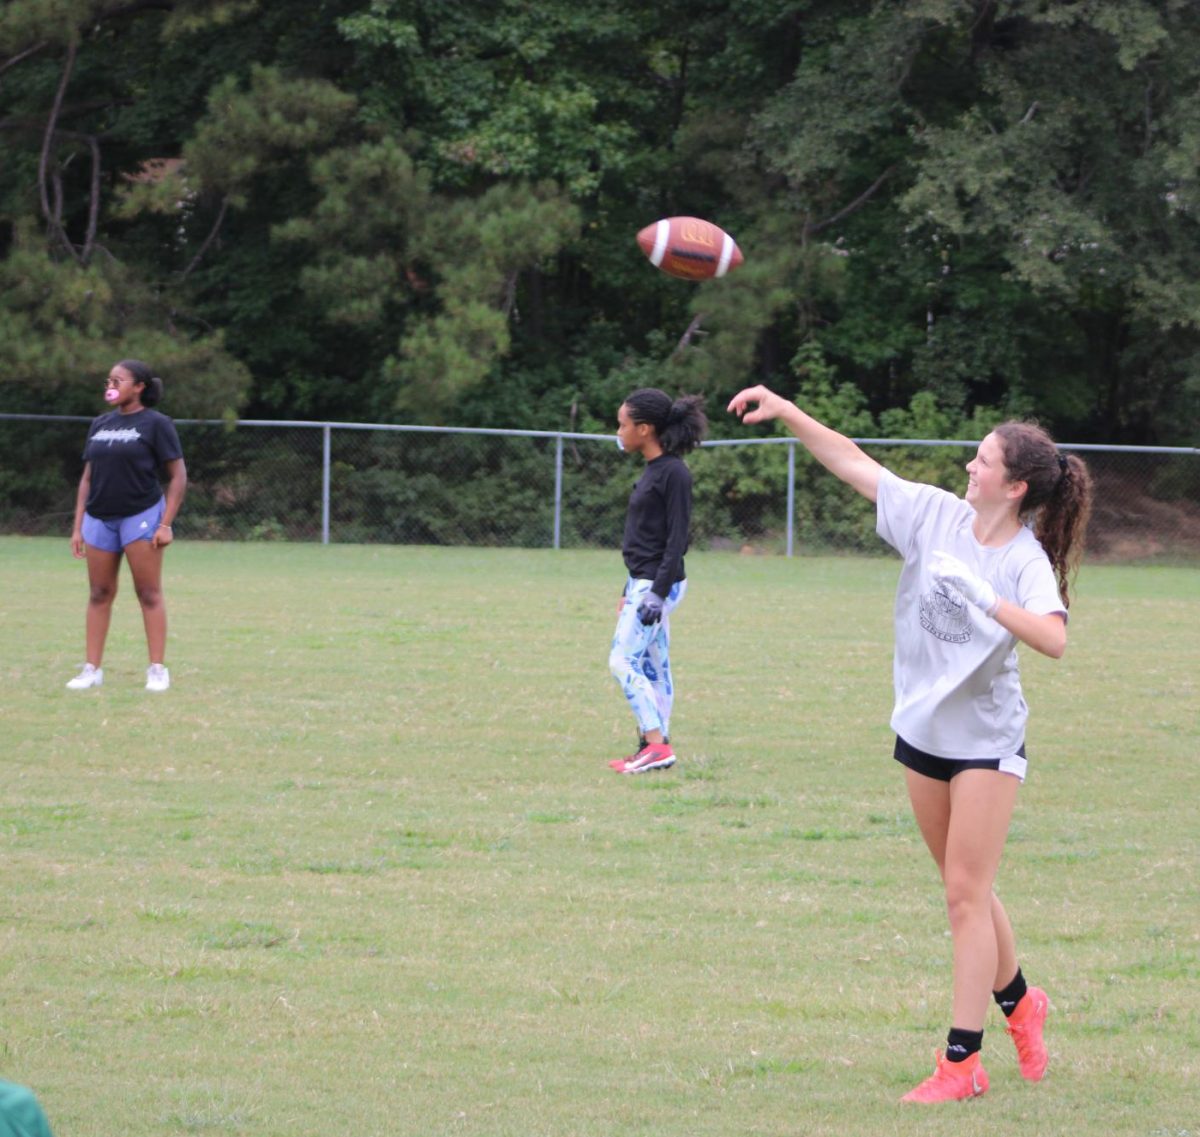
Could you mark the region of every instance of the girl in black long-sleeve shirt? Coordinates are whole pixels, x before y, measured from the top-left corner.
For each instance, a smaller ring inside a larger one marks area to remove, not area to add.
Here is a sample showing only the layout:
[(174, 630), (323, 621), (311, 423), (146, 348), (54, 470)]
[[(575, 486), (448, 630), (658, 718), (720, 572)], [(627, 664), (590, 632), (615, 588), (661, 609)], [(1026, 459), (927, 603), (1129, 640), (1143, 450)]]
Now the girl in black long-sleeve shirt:
[(701, 441), (707, 426), (700, 396), (687, 396), (674, 401), (662, 390), (647, 388), (632, 392), (618, 409), (618, 443), (625, 452), (641, 454), (647, 464), (630, 497), (622, 549), (628, 574), (609, 657), (609, 669), (620, 685), (638, 724), (639, 744), (636, 753), (609, 763), (616, 772), (632, 774), (671, 767), (676, 758), (668, 739), (674, 688), (669, 663), (669, 614), (683, 599), (687, 586), (683, 560), (687, 549), (692, 499), (692, 477), (682, 457)]

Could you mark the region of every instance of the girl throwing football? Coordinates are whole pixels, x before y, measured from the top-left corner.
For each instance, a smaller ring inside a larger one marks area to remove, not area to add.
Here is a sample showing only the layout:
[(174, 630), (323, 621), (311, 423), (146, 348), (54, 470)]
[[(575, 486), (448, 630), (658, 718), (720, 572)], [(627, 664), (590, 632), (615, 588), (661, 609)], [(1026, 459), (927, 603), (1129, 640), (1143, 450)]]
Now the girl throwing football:
[(1014, 652), (1018, 641), (1054, 659), (1065, 651), (1069, 577), (1078, 562), (1091, 499), (1091, 480), (1080, 458), (1061, 454), (1045, 431), (1029, 423), (1007, 422), (986, 435), (966, 467), (968, 477), (964, 500), (935, 487), (906, 481), (886, 470), (851, 441), (761, 385), (735, 394), (728, 408), (749, 424), (780, 419), (823, 466), (877, 505), (877, 531), (903, 558), (894, 611), (894, 756), (903, 766), (915, 819), (942, 877), (953, 945), (951, 1029), (933, 1074), (904, 1096), (903, 1101), (927, 1103), (968, 1098), (986, 1092), (989, 1080), (979, 1058), (990, 995), (1002, 1008), (1024, 1078), (1038, 1082), (1048, 1066), (1042, 1031), (1048, 1008), (1046, 992), (1027, 985), (1018, 963), (1012, 925), (993, 888), (1019, 786), (1026, 774), (1025, 729), (1027, 715)]

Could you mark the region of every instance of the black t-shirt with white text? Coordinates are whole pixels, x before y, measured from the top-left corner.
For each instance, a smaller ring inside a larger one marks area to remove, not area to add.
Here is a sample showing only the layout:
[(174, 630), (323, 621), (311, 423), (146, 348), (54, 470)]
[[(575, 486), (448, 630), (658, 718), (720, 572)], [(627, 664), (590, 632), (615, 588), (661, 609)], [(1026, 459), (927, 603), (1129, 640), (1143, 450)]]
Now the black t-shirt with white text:
[(624, 562), (631, 576), (637, 579), (652, 579), (652, 592), (665, 598), (673, 584), (685, 579), (684, 556), (688, 548), (692, 494), (692, 477), (686, 464), (679, 456), (663, 454), (647, 464), (630, 497), (623, 540)]
[(83, 455), (85, 462), (90, 463), (90, 488), (85, 508), (90, 515), (100, 520), (114, 520), (135, 515), (155, 505), (162, 496), (160, 472), (165, 463), (182, 457), (182, 451), (174, 424), (171, 419), (157, 411), (146, 408), (128, 415), (113, 410), (92, 421)]

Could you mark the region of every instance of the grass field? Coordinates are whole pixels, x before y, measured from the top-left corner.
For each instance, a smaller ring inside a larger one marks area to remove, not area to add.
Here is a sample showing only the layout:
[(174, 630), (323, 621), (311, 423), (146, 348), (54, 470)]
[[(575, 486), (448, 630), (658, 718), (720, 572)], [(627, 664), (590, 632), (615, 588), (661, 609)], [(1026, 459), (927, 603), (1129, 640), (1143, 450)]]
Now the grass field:
[(632, 722), (605, 662), (622, 574), (617, 553), (179, 543), (167, 561), (172, 691), (147, 695), (141, 616), (124, 575), (99, 691), (64, 690), (82, 657), (85, 572), (62, 541), (0, 538), (4, 795), (0, 803), (2, 1076), (35, 1087), (59, 1137), (245, 1133), (270, 1137), (728, 1135), (1200, 1135), (1198, 808), (1200, 792), (1200, 570), (1086, 566), (1079, 580), (1068, 655), (1058, 663), (1023, 654), (1032, 758), (998, 885), (1016, 923), (1026, 975), (1051, 993), (1050, 1074), (1040, 1086), (1022, 1084), (996, 1010), (984, 1044), (993, 1089), (976, 1103), (901, 1108), (897, 1097), (929, 1072), (948, 1025), (950, 944), (936, 874), (913, 824), (890, 747), (890, 607), (895, 561), (697, 555), (689, 559), (691, 593), (673, 622), (678, 766), (667, 773), (622, 779), (605, 766), (633, 740)]

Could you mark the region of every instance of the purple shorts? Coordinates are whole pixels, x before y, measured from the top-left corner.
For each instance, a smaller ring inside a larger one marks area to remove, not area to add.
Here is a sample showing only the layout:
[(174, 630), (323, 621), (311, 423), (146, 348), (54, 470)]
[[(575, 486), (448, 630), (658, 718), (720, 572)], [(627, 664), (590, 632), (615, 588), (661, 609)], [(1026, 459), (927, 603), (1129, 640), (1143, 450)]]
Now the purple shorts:
[(165, 511), (165, 499), (161, 499), (155, 505), (140, 513), (129, 517), (111, 520), (100, 520), (85, 512), (82, 525), (82, 536), (87, 545), (102, 551), (120, 552), (128, 545), (139, 540), (151, 541)]

